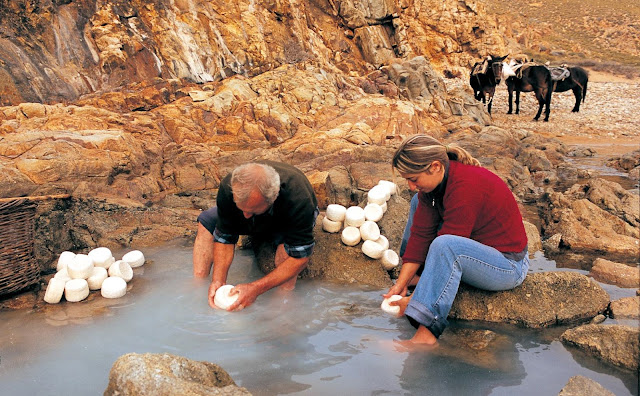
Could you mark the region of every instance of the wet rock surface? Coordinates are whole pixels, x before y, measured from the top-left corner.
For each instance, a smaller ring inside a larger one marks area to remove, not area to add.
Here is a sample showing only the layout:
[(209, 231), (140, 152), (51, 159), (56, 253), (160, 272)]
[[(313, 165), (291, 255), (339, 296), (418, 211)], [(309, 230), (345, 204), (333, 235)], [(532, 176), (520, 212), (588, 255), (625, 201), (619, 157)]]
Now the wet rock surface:
[(628, 326), (619, 325), (593, 324), (589, 324), (570, 329), (564, 332), (561, 337), (562, 342), (566, 344), (575, 346), (582, 350), (614, 365), (627, 369), (637, 371), (639, 367), (640, 358), (637, 352), (640, 350), (640, 329)]
[(122, 356), (115, 361), (109, 374), (109, 383), (103, 395), (177, 395), (251, 395), (246, 389), (238, 386), (224, 369), (216, 364), (200, 361), (195, 361), (182, 357), (169, 354), (141, 354), (131, 353)]
[(523, 283), (513, 290), (497, 292), (484, 291), (462, 284), (459, 290), (449, 315), (452, 318), (467, 320), (482, 320), (492, 322), (502, 322), (511, 323), (526, 327), (539, 328), (565, 324), (572, 324), (589, 321), (596, 316), (603, 313), (607, 310), (610, 299), (608, 294), (599, 284), (588, 277), (574, 272), (545, 272), (528, 274)]
[(580, 396), (584, 395), (603, 396), (613, 396), (614, 394), (606, 389), (596, 382), (588, 378), (581, 376), (575, 376), (570, 378), (567, 384), (560, 392), (557, 396)]

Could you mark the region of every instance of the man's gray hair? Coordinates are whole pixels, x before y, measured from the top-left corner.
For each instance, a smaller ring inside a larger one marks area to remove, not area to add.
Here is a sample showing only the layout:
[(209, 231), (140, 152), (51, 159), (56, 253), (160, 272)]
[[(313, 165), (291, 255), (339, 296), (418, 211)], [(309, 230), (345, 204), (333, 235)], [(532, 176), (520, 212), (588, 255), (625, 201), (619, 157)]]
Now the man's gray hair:
[(278, 196), (280, 188), (280, 176), (274, 168), (266, 164), (254, 163), (249, 163), (238, 166), (233, 170), (231, 178), (231, 186), (235, 203), (245, 203), (254, 189), (259, 191), (269, 206), (273, 204)]

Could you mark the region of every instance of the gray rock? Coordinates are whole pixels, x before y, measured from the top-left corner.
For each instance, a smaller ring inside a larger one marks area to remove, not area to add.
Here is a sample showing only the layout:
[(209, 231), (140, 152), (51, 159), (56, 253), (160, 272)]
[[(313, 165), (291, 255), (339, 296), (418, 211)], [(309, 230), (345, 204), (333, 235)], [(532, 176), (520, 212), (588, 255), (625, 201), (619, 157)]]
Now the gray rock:
[(109, 383), (104, 393), (105, 396), (148, 395), (166, 396), (173, 395), (251, 395), (245, 388), (238, 387), (228, 373), (218, 365), (208, 362), (191, 360), (183, 357), (167, 354), (143, 354), (129, 353), (118, 358), (112, 367), (109, 376)]
[(589, 324), (566, 330), (561, 337), (561, 341), (565, 344), (575, 346), (584, 351), (610, 364), (632, 370), (638, 370), (640, 361), (640, 356), (637, 354), (640, 349), (640, 329), (628, 326), (614, 325), (602, 325)]

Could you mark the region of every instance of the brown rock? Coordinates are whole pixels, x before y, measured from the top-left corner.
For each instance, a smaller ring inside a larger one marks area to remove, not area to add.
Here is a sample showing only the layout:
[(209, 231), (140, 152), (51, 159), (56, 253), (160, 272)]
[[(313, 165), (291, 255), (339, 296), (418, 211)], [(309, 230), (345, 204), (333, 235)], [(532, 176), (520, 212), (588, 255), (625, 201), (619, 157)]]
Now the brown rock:
[(594, 262), (589, 274), (592, 277), (602, 282), (628, 288), (640, 288), (640, 268), (620, 263), (613, 262), (602, 258), (597, 258)]
[(117, 395), (187, 395), (251, 395), (245, 388), (238, 387), (228, 373), (218, 365), (208, 362), (191, 360), (183, 357), (167, 354), (143, 354), (129, 353), (118, 358), (114, 363), (109, 374), (109, 383), (104, 392), (104, 396)]
[(633, 319), (640, 320), (640, 296), (633, 296), (619, 299), (611, 302), (610, 307), (611, 313), (611, 317), (617, 319)]
[(594, 281), (588, 277), (574, 272), (546, 272), (528, 274), (524, 282), (513, 290), (494, 292), (481, 290), (462, 284), (449, 314), (450, 318), (469, 320), (482, 320), (492, 322), (503, 322), (516, 324), (527, 327), (538, 328), (571, 323), (587, 322), (597, 315), (605, 312), (609, 304), (609, 295)]
[(570, 378), (570, 379), (557, 396), (582, 396), (586, 395), (595, 396), (614, 396), (614, 393), (611, 392), (598, 383), (586, 377), (580, 376), (575, 376)]
[(637, 259), (638, 249), (638, 230), (620, 218), (602, 209), (587, 199), (574, 200), (560, 193), (550, 193), (549, 211), (546, 220), (548, 226), (544, 232), (551, 235), (558, 233), (561, 234), (561, 244), (565, 247), (577, 252), (591, 252), (606, 251), (613, 255), (632, 260)]
[(561, 337), (561, 341), (566, 344), (575, 346), (610, 364), (631, 370), (638, 371), (640, 360), (640, 355), (637, 354), (640, 349), (640, 329), (627, 326), (613, 325), (599, 325), (589, 324), (566, 330)]
[(523, 221), (523, 222), (527, 236), (528, 242), (528, 249), (529, 257), (533, 257), (534, 253), (542, 250), (542, 243), (539, 231), (535, 225), (527, 221)]

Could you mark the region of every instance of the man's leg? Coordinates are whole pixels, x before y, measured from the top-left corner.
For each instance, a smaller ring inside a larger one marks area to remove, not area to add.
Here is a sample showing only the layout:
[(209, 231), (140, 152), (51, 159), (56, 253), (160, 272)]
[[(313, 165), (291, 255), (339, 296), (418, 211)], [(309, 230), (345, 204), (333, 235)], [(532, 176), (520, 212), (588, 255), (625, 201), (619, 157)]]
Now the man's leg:
[(201, 213), (198, 217), (198, 228), (193, 250), (193, 273), (195, 277), (205, 278), (209, 276), (213, 262), (213, 242), (214, 244), (213, 231), (215, 228), (217, 220), (217, 207), (213, 207)]
[[(275, 255), (275, 266), (278, 266), (290, 257), (286, 252), (284, 248), (284, 244), (278, 244)], [(280, 285), (281, 290), (289, 291), (294, 289), (296, 284), (298, 274), (306, 267), (302, 267), (300, 271), (293, 275), (289, 280), (284, 283)]]
[(200, 223), (198, 223), (198, 228), (193, 250), (193, 273), (194, 277), (205, 278), (209, 276), (213, 262), (213, 242), (214, 244), (213, 235)]

